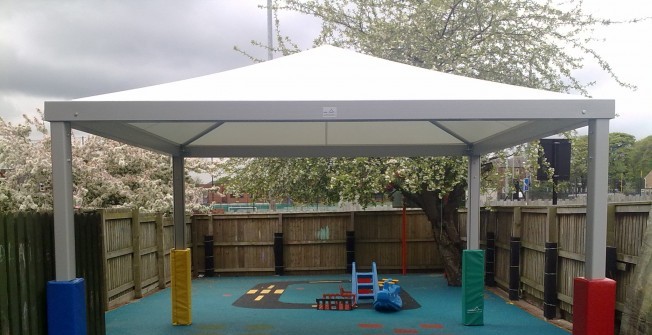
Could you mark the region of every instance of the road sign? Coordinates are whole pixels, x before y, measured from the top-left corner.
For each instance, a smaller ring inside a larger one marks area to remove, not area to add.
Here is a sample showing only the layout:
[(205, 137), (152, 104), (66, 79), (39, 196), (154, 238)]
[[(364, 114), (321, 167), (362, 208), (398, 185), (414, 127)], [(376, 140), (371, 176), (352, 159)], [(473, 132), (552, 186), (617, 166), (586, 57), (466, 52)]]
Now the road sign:
[(523, 191), (525, 192), (529, 191), (530, 181), (530, 179), (526, 177), (526, 178), (523, 179)]

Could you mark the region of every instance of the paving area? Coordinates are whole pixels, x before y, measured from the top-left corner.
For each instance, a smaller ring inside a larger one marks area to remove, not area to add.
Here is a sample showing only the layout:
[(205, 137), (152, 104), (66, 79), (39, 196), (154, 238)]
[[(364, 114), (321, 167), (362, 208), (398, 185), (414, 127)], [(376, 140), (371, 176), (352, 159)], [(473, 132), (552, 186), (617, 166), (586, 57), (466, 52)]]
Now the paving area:
[(362, 303), (359, 308), (349, 311), (325, 311), (314, 308), (316, 298), (321, 298), (321, 294), (338, 292), (340, 287), (350, 290), (350, 276), (342, 275), (316, 276), (225, 277), (195, 279), (192, 283), (192, 326), (172, 326), (171, 321), (171, 305), (170, 290), (166, 289), (106, 313), (107, 335), (175, 334), (214, 335), (222, 334), (247, 335), (288, 334), (359, 334), (367, 335), (394, 334), (410, 334), (461, 335), (465, 334), (538, 335), (569, 335), (568, 331), (538, 318), (489, 291), (485, 291), (484, 326), (462, 326), (461, 287), (449, 287), (441, 274), (415, 274), (406, 276), (396, 275), (392, 276), (404, 290), (402, 296), (406, 307), (399, 312), (389, 313), (378, 312), (371, 308), (369, 303)]

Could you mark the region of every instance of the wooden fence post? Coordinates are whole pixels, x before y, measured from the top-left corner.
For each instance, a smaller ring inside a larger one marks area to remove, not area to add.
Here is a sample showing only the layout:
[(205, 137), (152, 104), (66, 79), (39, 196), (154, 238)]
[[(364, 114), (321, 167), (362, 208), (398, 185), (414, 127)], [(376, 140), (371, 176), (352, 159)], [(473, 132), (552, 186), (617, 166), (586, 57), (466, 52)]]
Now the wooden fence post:
[(140, 217), (138, 208), (133, 208), (132, 211), (131, 225), (132, 231), (132, 248), (133, 252), (132, 261), (133, 276), (134, 286), (134, 292), (135, 298), (142, 298), (142, 289), (141, 266), (141, 257), (140, 234)]
[(165, 252), (164, 235), (163, 218), (163, 214), (159, 212), (156, 215), (156, 231), (157, 261), (158, 285), (159, 289), (164, 289), (166, 286), (165, 263)]
[(106, 210), (101, 208), (98, 212), (100, 217), (99, 236), (100, 241), (102, 242), (101, 255), (104, 270), (102, 275), (103, 275), (104, 288), (103, 288), (101, 297), (103, 306), (105, 311), (108, 311), (110, 307), (109, 304), (108, 287), (106, 284), (108, 280), (108, 262), (107, 247), (106, 224)]

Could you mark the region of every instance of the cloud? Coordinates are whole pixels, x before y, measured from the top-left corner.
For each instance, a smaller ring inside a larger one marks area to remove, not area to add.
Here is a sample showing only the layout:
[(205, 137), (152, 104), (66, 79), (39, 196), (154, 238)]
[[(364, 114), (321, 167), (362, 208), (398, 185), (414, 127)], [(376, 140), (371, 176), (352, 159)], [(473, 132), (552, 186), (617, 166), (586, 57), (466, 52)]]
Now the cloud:
[[(42, 106), (44, 100), (71, 99), (146, 86), (205, 75), (251, 64), (249, 59), (232, 49), (236, 45), (262, 59), (266, 58), (266, 51), (249, 45), (250, 40), (265, 42), (267, 38), (266, 10), (257, 7), (266, 4), (266, 0), (205, 0), (175, 1), (170, 0), (106, 1), (71, 0), (49, 1), (0, 1), (0, 116), (15, 119)], [(596, 86), (589, 89), (591, 96), (616, 99), (616, 112), (622, 116), (612, 122), (612, 130), (631, 133), (639, 138), (652, 134), (652, 129), (645, 120), (650, 114), (652, 90), (647, 49), (652, 21), (633, 25), (611, 26), (597, 29), (596, 34), (608, 41), (594, 45), (624, 81), (638, 86), (639, 90), (633, 93), (618, 86), (598, 65), (587, 60), (585, 69), (576, 73), (583, 82), (597, 81)], [(586, 0), (584, 4), (589, 12), (618, 19), (647, 16), (652, 16), (652, 6), (648, 0), (631, 0), (626, 7), (618, 2)], [(321, 27), (314, 20), (299, 14), (281, 13), (281, 29), (303, 48), (309, 48)]]
[(4, 32), (0, 38), (0, 63), (12, 65), (0, 67), (0, 91), (73, 98), (126, 89), (193, 77), (249, 64), (250, 60), (232, 50), (234, 45), (246, 44), (249, 40), (266, 36), (255, 36), (266, 27), (266, 13), (254, 3), (244, 7), (240, 1), (190, 1), (181, 3), (172, 1), (77, 1), (39, 2), (11, 2), (0, 23), (0, 30)]

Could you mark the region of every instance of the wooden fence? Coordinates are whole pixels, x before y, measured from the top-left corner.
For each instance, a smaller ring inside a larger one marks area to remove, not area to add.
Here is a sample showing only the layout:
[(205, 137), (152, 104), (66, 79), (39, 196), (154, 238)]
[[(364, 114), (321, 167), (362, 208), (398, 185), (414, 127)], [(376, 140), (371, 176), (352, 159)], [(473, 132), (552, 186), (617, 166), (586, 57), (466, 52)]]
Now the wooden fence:
[[(363, 270), (376, 260), (380, 272), (395, 273), (401, 270), (401, 211), (372, 211), (368, 212), (302, 213), (228, 215), (196, 215), (186, 220), (186, 246), (192, 248), (193, 275), (205, 274), (205, 236), (211, 236), (214, 271), (222, 275), (272, 274), (279, 270), (274, 247), (280, 245), (283, 271), (290, 274), (323, 273), (342, 273), (347, 270), (348, 261), (354, 259)], [(89, 334), (104, 334), (104, 311), (167, 285), (170, 280), (169, 251), (173, 245), (173, 224), (171, 218), (163, 215), (122, 209), (107, 209), (94, 213), (75, 216), (77, 275), (86, 279)], [(520, 261), (518, 295), (540, 306), (543, 299), (544, 242), (558, 243), (557, 290), (558, 312), (563, 318), (572, 319), (573, 278), (583, 276), (586, 221), (586, 208), (582, 206), (530, 206), (502, 207), (498, 206), (481, 212), (481, 237), (492, 232), (495, 236), (495, 280), (498, 286), (507, 291), (510, 287), (510, 241), (516, 237), (520, 238), (519, 257)], [(54, 278), (53, 221), (51, 214), (0, 214), (0, 335), (45, 334), (45, 284)], [(622, 312), (640, 252), (645, 228), (652, 223), (652, 202), (608, 204), (608, 245), (616, 248), (617, 311)], [(407, 271), (436, 271), (442, 268), (430, 223), (421, 211), (407, 211)], [(462, 210), (459, 215), (460, 231), (465, 235), (466, 212)]]
[[(10, 214), (4, 213), (0, 215), (0, 335), (10, 335), (47, 334), (46, 315), (46, 283), (55, 278), (54, 265), (53, 216), (49, 214), (29, 213)], [(76, 275), (85, 279), (87, 307), (87, 333), (91, 335), (105, 335), (104, 312), (104, 294), (102, 260), (102, 246), (99, 228), (100, 218), (98, 214), (75, 214)]]
[[(103, 238), (103, 255), (106, 285), (106, 293), (105, 306), (107, 310), (141, 297), (149, 292), (158, 288), (165, 288), (170, 281), (169, 257), (170, 251), (174, 244), (172, 216), (165, 216), (160, 213), (150, 213), (127, 209), (104, 209), (99, 211), (101, 218), (101, 230)], [(190, 217), (187, 217), (186, 234), (186, 247), (191, 247)]]
[[(520, 297), (542, 307), (544, 298), (544, 288), (545, 242), (557, 243), (558, 248), (557, 271), (557, 285), (558, 313), (562, 317), (572, 321), (573, 287), (573, 278), (584, 276), (586, 217), (586, 206), (570, 205), (568, 206), (546, 206), (492, 207), (492, 211), (483, 211), (481, 218), (481, 238), (485, 237), (487, 232), (493, 232), (495, 236), (495, 280), (500, 289), (509, 290), (510, 248), (510, 240), (515, 237), (520, 238), (519, 263), (520, 281), (517, 285)], [(628, 288), (631, 284), (639, 253), (643, 244), (644, 229), (652, 223), (652, 202), (639, 202), (637, 203), (612, 203), (608, 204), (607, 231), (607, 245), (616, 250), (616, 270), (613, 276), (617, 283), (617, 297), (616, 308), (619, 313), (623, 311)], [(466, 211), (460, 211), (459, 222), (465, 232)], [(480, 245), (486, 245), (484, 239)]]
[[(376, 262), (380, 272), (398, 272), (402, 266), (401, 251), (402, 217), (400, 211), (371, 211), (363, 212), (302, 213), (227, 215), (195, 215), (192, 220), (193, 244), (193, 267), (197, 273), (205, 273), (204, 260), (206, 255), (204, 241), (204, 236), (212, 236), (213, 246), (214, 271), (221, 274), (271, 274), (275, 273), (274, 234), (283, 233), (282, 251), (284, 272), (292, 274), (321, 273), (343, 273), (347, 268), (347, 232), (353, 232), (355, 259), (359, 267), (369, 268), (372, 261)], [(421, 211), (408, 211), (406, 215), (407, 269), (411, 271), (438, 270), (442, 268), (430, 224)]]

